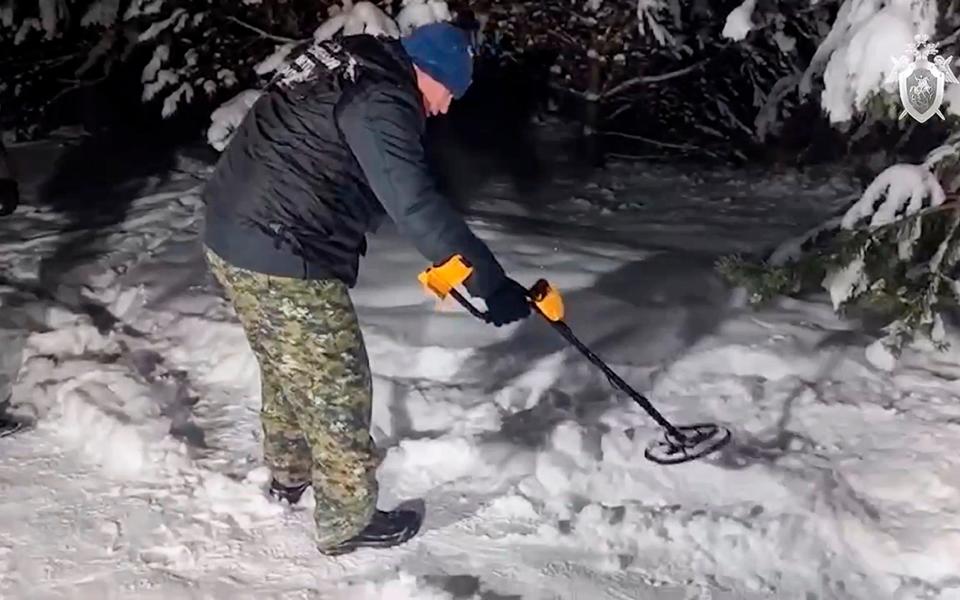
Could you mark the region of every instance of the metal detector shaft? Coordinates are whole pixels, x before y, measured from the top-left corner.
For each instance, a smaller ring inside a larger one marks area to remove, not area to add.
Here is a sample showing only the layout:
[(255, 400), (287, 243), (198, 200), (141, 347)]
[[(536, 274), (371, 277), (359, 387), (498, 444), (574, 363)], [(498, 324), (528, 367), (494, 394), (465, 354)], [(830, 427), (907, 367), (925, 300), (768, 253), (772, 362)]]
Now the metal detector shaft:
[(553, 321), (546, 319), (571, 345), (577, 348), (580, 352), (606, 375), (609, 381), (639, 404), (650, 416), (670, 434), (683, 441), (687, 437), (675, 427), (660, 414), (645, 397), (637, 392), (624, 381), (601, 359), (595, 354), (575, 336), (569, 326), (562, 321)]

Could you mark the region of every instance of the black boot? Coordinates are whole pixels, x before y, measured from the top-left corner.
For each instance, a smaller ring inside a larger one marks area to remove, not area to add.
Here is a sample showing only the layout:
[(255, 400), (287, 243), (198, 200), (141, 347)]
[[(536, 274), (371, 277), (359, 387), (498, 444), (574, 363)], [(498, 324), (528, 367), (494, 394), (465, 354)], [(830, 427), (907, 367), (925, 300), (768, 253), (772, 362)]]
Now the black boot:
[(4, 401), (0, 403), (0, 438), (15, 434), (17, 432), (27, 427), (32, 424), (19, 417), (9, 413), (10, 405), (10, 396)]
[(376, 548), (386, 548), (403, 544), (417, 534), (421, 525), (422, 519), (417, 512), (409, 510), (396, 510), (388, 512), (377, 510), (374, 514), (369, 524), (357, 535), (331, 548), (320, 549), (320, 553), (331, 556), (342, 555), (363, 547)]
[(14, 419), (5, 415), (0, 414), (0, 438), (12, 435), (23, 429), (28, 425), (25, 422)]
[(270, 495), (278, 500), (284, 500), (292, 505), (297, 503), (308, 486), (310, 486), (310, 482), (299, 484), (292, 486), (285, 486), (278, 483), (276, 479), (272, 479), (269, 491)]

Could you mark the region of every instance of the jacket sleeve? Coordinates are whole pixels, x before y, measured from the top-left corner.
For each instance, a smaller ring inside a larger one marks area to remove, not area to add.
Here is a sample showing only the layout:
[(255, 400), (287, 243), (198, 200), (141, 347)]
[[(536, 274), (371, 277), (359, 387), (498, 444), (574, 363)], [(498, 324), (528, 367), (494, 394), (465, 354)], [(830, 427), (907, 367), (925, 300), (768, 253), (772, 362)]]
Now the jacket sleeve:
[(411, 104), (401, 91), (388, 88), (368, 88), (345, 100), (337, 108), (337, 121), (343, 137), (360, 165), (372, 190), (401, 233), (411, 241), (425, 258), (437, 266), (459, 252), (475, 269), (464, 284), (471, 295), (486, 298), (503, 282), (505, 276), (502, 268), (485, 243), (476, 237), (450, 203), (438, 190), (429, 170), (422, 141), (424, 117), (414, 111), (423, 109)]

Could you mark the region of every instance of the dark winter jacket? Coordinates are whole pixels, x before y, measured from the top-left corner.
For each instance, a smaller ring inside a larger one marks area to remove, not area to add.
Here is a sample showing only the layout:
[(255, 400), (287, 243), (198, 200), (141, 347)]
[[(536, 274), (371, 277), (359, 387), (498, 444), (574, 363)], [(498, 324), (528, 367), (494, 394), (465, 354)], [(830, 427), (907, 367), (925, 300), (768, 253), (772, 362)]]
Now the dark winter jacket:
[(438, 264), (458, 252), (476, 269), (465, 285), (472, 295), (486, 298), (505, 280), (504, 272), (486, 245), (479, 240), (438, 190), (428, 170), (422, 143), (426, 116), (412, 64), (398, 41), (360, 35), (346, 37), (339, 43), (315, 44), (278, 75), (246, 116), (227, 147), (205, 189), (207, 245), (232, 265), (268, 274), (309, 279), (335, 277), (353, 287), (357, 277), (359, 255), (366, 253), (366, 234), (375, 230), (386, 215), (432, 264)]

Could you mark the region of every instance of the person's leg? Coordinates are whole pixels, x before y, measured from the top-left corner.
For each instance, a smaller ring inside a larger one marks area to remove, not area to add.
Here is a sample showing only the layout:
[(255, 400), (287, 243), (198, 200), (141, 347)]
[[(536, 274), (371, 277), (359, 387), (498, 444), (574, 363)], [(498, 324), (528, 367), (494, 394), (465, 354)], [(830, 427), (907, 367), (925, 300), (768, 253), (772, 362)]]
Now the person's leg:
[(304, 489), (311, 481), (312, 460), (310, 450), (296, 417), (295, 410), (287, 401), (275, 382), (279, 379), (275, 366), (271, 365), (261, 369), (262, 393), (261, 421), (264, 434), (264, 451), (265, 459), (271, 470), (272, 478), (272, 493), (293, 503), (297, 502)]
[[(346, 285), (336, 280), (304, 280), (266, 276), (231, 267), (209, 250), (207, 259), (218, 279), (223, 280), (258, 358), (265, 389), (263, 417), (265, 436), (265, 457), (280, 483), (295, 484), (308, 479), (313, 483), (318, 546), (323, 551), (356, 536), (374, 520), (378, 490), (375, 470), (381, 461), (369, 432), (372, 405), (372, 381), (361, 331)], [(290, 444), (301, 433), (306, 444)]]
[(370, 523), (376, 509), (378, 489), (376, 472), (380, 459), (370, 434), (372, 406), (372, 382), (367, 355), (357, 316), (349, 296), (347, 285), (337, 280), (320, 280), (305, 282), (291, 280), (283, 295), (291, 301), (292, 315), (297, 324), (297, 335), (286, 348), (284, 364), (301, 366), (291, 370), (285, 381), (289, 401), (295, 406), (300, 426), (310, 447), (313, 460), (312, 482), (316, 501), (315, 514), (318, 547), (323, 551), (357, 535)]
[(9, 397), (0, 404), (0, 437), (5, 437), (15, 433), (27, 426), (26, 422), (9, 414), (10, 401)]
[(207, 249), (207, 261), (215, 278), (224, 289), (243, 326), (260, 367), (262, 397), (261, 404), (261, 420), (264, 436), (264, 458), (275, 481), (285, 487), (299, 486), (310, 482), (312, 466), (312, 460), (309, 447), (303, 435), (293, 409), (284, 397), (282, 375), (279, 371), (277, 357), (274, 351), (275, 341), (282, 333), (283, 321), (270, 320), (271, 310), (263, 304), (269, 297), (270, 277), (233, 267), (225, 262), (214, 253)]

